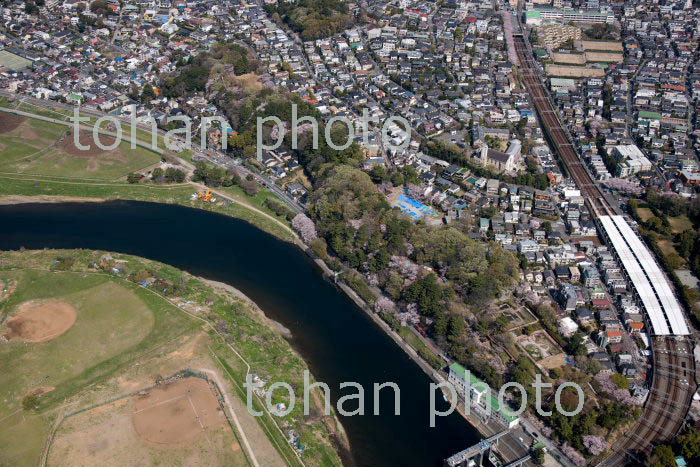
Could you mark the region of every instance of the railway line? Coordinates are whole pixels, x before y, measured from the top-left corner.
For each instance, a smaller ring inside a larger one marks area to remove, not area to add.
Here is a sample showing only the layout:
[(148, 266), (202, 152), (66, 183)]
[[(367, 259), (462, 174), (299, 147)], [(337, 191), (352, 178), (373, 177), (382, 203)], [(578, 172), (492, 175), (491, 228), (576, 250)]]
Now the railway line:
[(560, 119), (558, 111), (554, 107), (543, 84), (537, 65), (522, 35), (514, 35), (514, 43), (520, 63), (520, 69), (527, 88), (534, 103), (546, 136), (571, 177), (576, 183), (592, 209), (596, 215), (616, 214), (617, 210), (613, 206), (606, 198), (604, 194), (596, 184), (578, 155), (571, 139)]
[(691, 402), (694, 386), (694, 375), (695, 369), (691, 341), (686, 337), (654, 337), (654, 345), (653, 383), (644, 413), (639, 422), (620, 440), (618, 449), (601, 464), (612, 466), (623, 466), (631, 463), (640, 464), (648, 457), (656, 444), (672, 439), (681, 428)]
[[(619, 466), (644, 463), (656, 445), (672, 440), (681, 428), (687, 415), (696, 387), (696, 370), (691, 336), (681, 335), (652, 336), (652, 384), (643, 414), (635, 426), (616, 442), (617, 449), (599, 465)], [(583, 163), (550, 98), (528, 44), (523, 35), (514, 35), (514, 42), (524, 82), (530, 94), (543, 127), (544, 132), (555, 152), (582, 193), (594, 217), (618, 215), (618, 209), (613, 205), (595, 182)]]

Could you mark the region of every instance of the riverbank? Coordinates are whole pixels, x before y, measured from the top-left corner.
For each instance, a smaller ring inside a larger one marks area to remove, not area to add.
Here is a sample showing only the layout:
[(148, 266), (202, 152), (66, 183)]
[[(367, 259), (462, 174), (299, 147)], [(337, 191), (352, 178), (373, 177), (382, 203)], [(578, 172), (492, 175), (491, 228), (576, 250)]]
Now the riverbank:
[[(222, 293), (229, 293), (244, 303), (268, 324), (269, 328), (275, 330), (286, 339), (293, 339), (292, 332), (283, 325), (266, 315), (264, 311), (254, 301), (241, 291), (232, 285), (217, 281), (206, 279), (198, 276), (197, 279), (210, 286), (215, 291)], [(329, 430), (337, 450), (343, 459), (346, 466), (352, 464), (351, 447), (349, 439), (345, 430), (340, 420), (333, 410), (330, 418), (332, 418), (332, 424), (328, 420), (324, 420), (325, 425)], [(326, 402), (332, 406), (332, 402), (323, 400), (319, 394), (313, 393), (314, 398), (318, 399), (317, 406), (324, 406)]]
[(0, 174), (0, 200), (5, 204), (77, 202), (101, 202), (117, 200), (129, 200), (173, 204), (206, 210), (244, 220), (285, 241), (294, 242), (295, 234), (288, 225), (272, 213), (265, 213), (262, 208), (254, 206), (253, 199), (249, 202), (224, 194), (220, 198), (227, 195), (228, 203), (220, 200), (213, 204), (191, 199), (192, 194), (200, 189), (202, 185), (186, 183), (167, 185), (145, 184), (132, 184), (117, 182), (102, 182), (84, 179), (59, 179), (55, 177)]
[[(313, 260), (325, 278), (346, 295), (385, 333), (389, 336), (400, 349), (429, 377), (434, 381), (440, 383), (443, 379), (439, 372), (420, 356), (417, 350), (412, 346), (384, 320), (373, 311), (370, 305), (349, 286), (341, 280), (335, 281), (335, 272), (305, 244), (300, 239), (296, 234), (289, 235), (264, 229), (275, 236), (296, 246)], [(34, 196), (26, 195), (7, 195), (0, 198), (0, 204), (15, 204), (36, 203), (45, 204), (58, 203), (62, 201), (76, 201), (107, 202), (113, 200), (143, 200), (143, 195), (136, 198), (129, 197), (105, 198), (75, 197), (63, 195), (38, 195)], [(200, 202), (190, 202), (189, 198), (173, 197), (171, 192), (169, 197), (157, 196), (155, 201), (213, 211), (230, 217), (247, 220), (224, 209), (211, 209), (211, 206)], [(207, 281), (208, 285), (217, 286), (243, 297), (251, 303), (255, 303), (235, 288), (219, 282)], [(489, 429), (465, 416), (466, 420), (484, 436), (492, 434)], [(279, 323), (271, 323), (283, 335), (290, 336), (291, 332)], [(267, 317), (263, 311), (255, 305), (262, 315)], [(141, 188), (137, 184), (135, 188)], [(171, 189), (177, 190), (177, 186)], [(4, 190), (0, 187), (0, 193)], [(250, 222), (259, 228), (260, 226)], [(187, 192), (192, 192), (190, 188)]]
[(227, 292), (235, 296), (243, 301), (260, 316), (268, 322), (270, 326), (274, 328), (282, 334), (285, 338), (290, 339), (293, 337), (291, 331), (278, 322), (268, 317), (260, 307), (251, 299), (238, 289), (228, 284), (221, 282), (210, 280), (200, 277), (198, 279), (210, 286), (215, 290)]
[(47, 203), (49, 204), (54, 203), (77, 202), (94, 202), (98, 203), (107, 201), (106, 199), (98, 198), (73, 197), (69, 196), (52, 196), (44, 195), (34, 196), (12, 195), (8, 195), (0, 197), (0, 205), (30, 204), (33, 203)]
[[(401, 416), (395, 417), (391, 401), (381, 401), (379, 415), (374, 415), (368, 399), (364, 416), (342, 417), (343, 424), (353, 447), (353, 455), (358, 465), (399, 465), (412, 466), (440, 465), (445, 458), (477, 442), (480, 436), (458, 413), (437, 419), (435, 428), (429, 424), (429, 378), (388, 335), (364, 313), (359, 313), (354, 303), (320, 273), (318, 266), (303, 251), (262, 232), (249, 223), (196, 209), (189, 209), (174, 205), (119, 201), (100, 204), (88, 203), (0, 206), (0, 223), (13, 226), (0, 233), (0, 249), (86, 248), (111, 251), (152, 259), (209, 279), (232, 284), (253, 300), (273, 319), (292, 331), (294, 348), (304, 359), (318, 379), (328, 384), (334, 406), (348, 389), (343, 390), (341, 384), (348, 381), (358, 382), (369, 396), (375, 383), (394, 382), (401, 388)], [(274, 365), (273, 370), (295, 356), (270, 349), (248, 359), (253, 369), (261, 363)], [(247, 345), (263, 344), (254, 334), (234, 326), (231, 330)], [(294, 376), (277, 375), (265, 381), (290, 381), (294, 387)], [(447, 404), (440, 398), (436, 401), (438, 410), (446, 410)], [(406, 446), (430, 446), (424, 449), (407, 449)]]
[[(426, 375), (437, 384), (447, 383), (447, 379), (443, 375), (418, 353), (416, 349), (412, 346), (383, 319), (372, 310), (371, 306), (350, 287), (342, 281), (337, 281), (335, 272), (307, 246), (302, 244), (300, 246), (315, 262), (322, 271), (324, 276), (341, 290), (381, 329), (394, 341), (396, 345), (404, 351), (408, 357), (416, 363)], [(485, 419), (476, 415), (473, 410), (468, 413), (465, 409), (463, 399), (457, 399), (456, 404), (456, 410), (472, 427), (476, 429), (483, 438), (488, 438), (507, 429), (504, 425), (491, 419)], [(522, 449), (522, 444), (516, 435), (510, 433), (501, 439), (494, 449), (507, 462), (513, 462), (523, 457), (527, 453)], [(450, 397), (443, 389), (446, 400)], [(443, 362), (446, 366), (449, 362)]]
[[(88, 250), (27, 250), (0, 252), (0, 276), (13, 280), (14, 292), (0, 307), (12, 314), (17, 304), (45, 295), (63, 297), (76, 307), (79, 318), (76, 326), (81, 332), (110, 334), (98, 340), (103, 351), (105, 346), (115, 347), (115, 355), (100, 365), (101, 371), (73, 375), (64, 383), (65, 375), (48, 373), (55, 388), (47, 395), (41, 397), (41, 413), (47, 416), (47, 427), (53, 425), (56, 412), (51, 409), (54, 403), (67, 403), (80, 413), (82, 407), (88, 407), (87, 420), (94, 418), (89, 412), (94, 404), (101, 405), (134, 389), (151, 385), (155, 374), (174, 373), (189, 368), (204, 369), (226, 380), (226, 399), (239, 438), (244, 444), (252, 465), (277, 465), (283, 461), (288, 465), (341, 465), (336, 452), (350, 453), (347, 437), (336, 417), (308, 417), (298, 408), (281, 419), (264, 410), (263, 398), (255, 397), (255, 410), (265, 411), (265, 416), (255, 418), (246, 407), (246, 392), (243, 386), (247, 375), (253, 372), (269, 381), (289, 381), (299, 385), (303, 371), (308, 368), (301, 358), (240, 291), (234, 288), (211, 285), (188, 273), (158, 262), (127, 255)], [(155, 314), (154, 327), (140, 343), (145, 327), (133, 323), (137, 316), (146, 324), (150, 312)], [(294, 429), (306, 450), (298, 452), (287, 440), (288, 429)], [(87, 350), (93, 341), (76, 335), (72, 329), (66, 339), (79, 339), (82, 344), (76, 344), (87, 355), (93, 354)], [(61, 346), (62, 338), (50, 345), (56, 347), (49, 360), (77, 350)], [(33, 380), (32, 366), (44, 363), (32, 360), (32, 364), (18, 367), (23, 373), (21, 381)], [(116, 306), (125, 314), (134, 309), (131, 321), (104, 312)], [(16, 425), (23, 429), (24, 416), (5, 421), (5, 429)], [(283, 356), (283, 360), (259, 360), (261, 354)], [(95, 300), (106, 300), (110, 306), (85, 307)], [(12, 389), (2, 392), (6, 402), (15, 399)], [(314, 397), (314, 413), (322, 407), (322, 400)], [(83, 290), (86, 299), (73, 299), (76, 290)], [(120, 320), (118, 325), (103, 326), (106, 319)], [(32, 434), (33, 446), (38, 446), (41, 434)], [(0, 352), (15, 351), (11, 341)], [(81, 367), (75, 360), (72, 371), (79, 371)], [(93, 389), (86, 391), (80, 389), (86, 385)]]

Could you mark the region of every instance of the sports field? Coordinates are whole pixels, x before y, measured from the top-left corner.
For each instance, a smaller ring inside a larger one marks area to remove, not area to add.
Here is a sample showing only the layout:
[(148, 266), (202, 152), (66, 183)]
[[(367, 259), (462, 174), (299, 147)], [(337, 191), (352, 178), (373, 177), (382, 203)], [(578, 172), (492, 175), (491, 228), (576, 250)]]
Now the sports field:
[[(301, 406), (279, 421), (271, 413), (255, 418), (246, 410), (245, 376), (254, 362), (254, 371), (269, 380), (279, 380), (299, 384), (305, 365), (276, 330), (246, 301), (228, 291), (216, 289), (172, 267), (139, 258), (94, 251), (71, 250), (57, 251), (0, 252), (0, 402), (0, 466), (58, 465), (63, 466), (181, 465), (208, 466), (282, 465), (301, 465), (301, 455), (287, 440), (286, 430), (293, 427), (304, 447), (304, 465), (341, 465), (328, 434), (335, 418), (304, 417)], [(265, 410), (261, 400), (254, 399), (255, 410)]]
[(48, 460), (50, 465), (61, 466), (94, 465), (111, 466), (138, 465), (146, 459), (150, 459), (150, 465), (191, 465), (248, 466), (248, 462), (220, 407), (215, 391), (206, 380), (195, 377), (182, 378), (70, 417), (61, 426), (52, 442)]
[(21, 71), (25, 69), (31, 65), (31, 61), (10, 52), (6, 50), (0, 50), (0, 68), (5, 67), (11, 70), (17, 71)]
[[(140, 147), (132, 149), (127, 141), (114, 150), (106, 151), (99, 149), (96, 145), (91, 134), (82, 131), (78, 141), (84, 146), (90, 146), (87, 150), (75, 146), (72, 129), (63, 125), (2, 112), (0, 120), (0, 172), (33, 175), (48, 175), (56, 177), (97, 179), (102, 180), (115, 180), (125, 177), (128, 173), (146, 168), (158, 162), (161, 158), (158, 154)], [(108, 146), (115, 141), (110, 137), (102, 136), (100, 142), (104, 146)]]
[(54, 414), (27, 414), (22, 408), (27, 396), (41, 390), (46, 403), (72, 395), (86, 383), (98, 379), (113, 370), (152, 333), (156, 315), (135, 292), (102, 277), (27, 271), (3, 273), (18, 283), (16, 291), (3, 306), (10, 313), (0, 330), (4, 343), (0, 345), (0, 359), (3, 363), (3, 370), (0, 374), (0, 420), (0, 464), (4, 461), (12, 465), (35, 465), (49, 431)]

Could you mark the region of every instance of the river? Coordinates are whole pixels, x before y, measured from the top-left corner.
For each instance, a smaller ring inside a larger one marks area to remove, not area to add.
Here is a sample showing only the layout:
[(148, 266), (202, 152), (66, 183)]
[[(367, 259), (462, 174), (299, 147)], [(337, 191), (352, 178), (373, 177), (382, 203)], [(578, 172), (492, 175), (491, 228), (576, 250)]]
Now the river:
[[(436, 428), (429, 428), (429, 378), (376, 324), (345, 295), (325, 279), (313, 261), (299, 249), (268, 234), (243, 221), (200, 210), (172, 205), (122, 201), (103, 203), (27, 204), (0, 206), (0, 249), (80, 248), (105, 250), (135, 255), (166, 263), (199, 276), (229, 284), (239, 289), (258, 304), (265, 313), (291, 331), (291, 343), (306, 361), (315, 377), (330, 386), (333, 405), (344, 395), (355, 392), (351, 389), (339, 390), (340, 382), (358, 382), (366, 390), (365, 416), (340, 417), (350, 441), (354, 463), (361, 466), (438, 466), (448, 456), (479, 441), (478, 433), (458, 414), (437, 418)], [(372, 396), (373, 383), (395, 382), (401, 390), (401, 416), (394, 416), (393, 397), (382, 397), (379, 416), (373, 415)], [(445, 409), (447, 405), (438, 394), (438, 409)], [(354, 406), (348, 401), (346, 411)]]

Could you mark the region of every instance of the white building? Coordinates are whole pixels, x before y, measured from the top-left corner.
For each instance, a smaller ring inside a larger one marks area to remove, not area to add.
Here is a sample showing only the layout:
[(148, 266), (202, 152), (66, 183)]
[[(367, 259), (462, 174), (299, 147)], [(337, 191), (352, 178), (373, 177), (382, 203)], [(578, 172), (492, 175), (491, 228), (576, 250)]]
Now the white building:
[(614, 153), (613, 154), (618, 161), (617, 174), (620, 177), (627, 177), (642, 172), (652, 170), (652, 165), (649, 160), (636, 145), (632, 144), (628, 145), (618, 145), (613, 148)]

